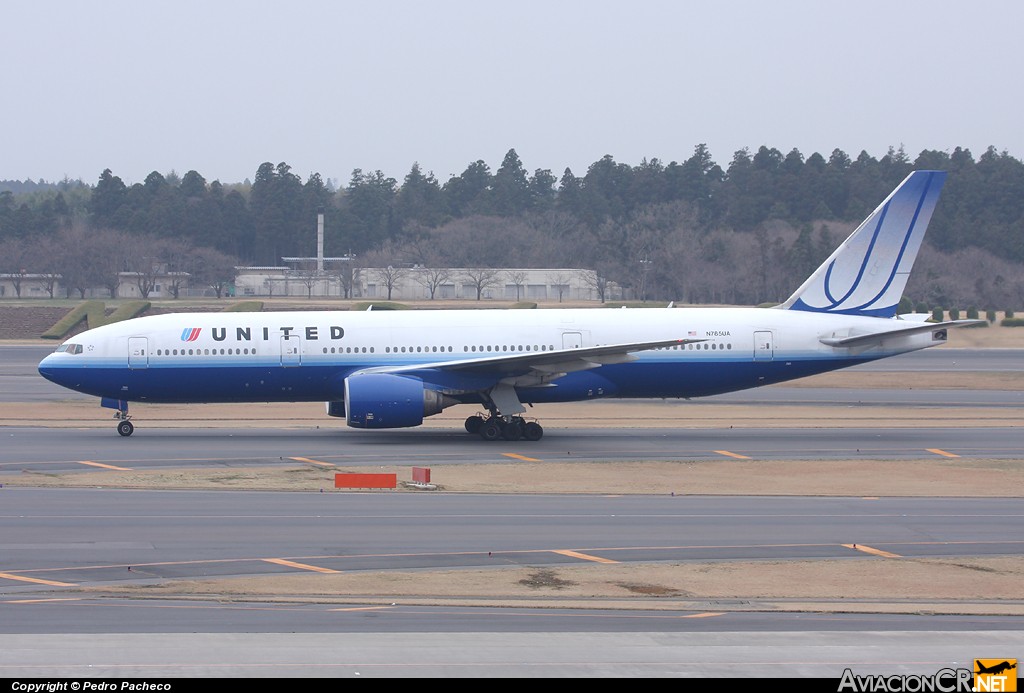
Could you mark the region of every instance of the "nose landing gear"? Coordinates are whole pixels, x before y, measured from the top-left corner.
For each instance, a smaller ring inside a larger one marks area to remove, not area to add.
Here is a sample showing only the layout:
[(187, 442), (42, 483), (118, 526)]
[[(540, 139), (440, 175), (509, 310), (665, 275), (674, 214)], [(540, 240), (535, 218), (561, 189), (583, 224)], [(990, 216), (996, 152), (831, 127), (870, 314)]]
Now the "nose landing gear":
[(118, 420), (117, 431), (122, 437), (126, 437), (131, 436), (134, 431), (134, 425), (130, 422), (131, 417), (128, 412), (128, 402), (125, 400), (121, 400), (109, 398), (101, 398), (101, 406), (107, 408), (115, 410), (114, 419)]
[(118, 419), (117, 432), (123, 437), (131, 436), (134, 431), (134, 426), (130, 420), (131, 416), (128, 414), (127, 405), (123, 409), (119, 409), (115, 414), (113, 418)]

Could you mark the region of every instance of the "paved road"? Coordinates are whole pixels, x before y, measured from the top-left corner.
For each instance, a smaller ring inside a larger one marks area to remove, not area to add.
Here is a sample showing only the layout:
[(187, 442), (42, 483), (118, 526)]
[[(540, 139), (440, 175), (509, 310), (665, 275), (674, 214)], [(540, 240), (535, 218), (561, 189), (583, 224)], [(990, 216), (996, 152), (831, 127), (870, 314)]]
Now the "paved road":
[(848, 665), (857, 673), (933, 673), (940, 668), (1020, 651), (1024, 638), (1020, 617), (909, 614), (785, 613), (779, 600), (691, 602), (677, 609), (530, 608), (509, 603), (497, 607), (356, 603), (100, 598), (74, 591), (78, 587), (106, 587), (197, 578), (400, 569), (409, 570), (525, 566), (541, 569), (603, 561), (626, 563), (703, 560), (878, 559), (863, 551), (881, 551), (910, 560), (957, 555), (1018, 556), (1024, 543), (1024, 509), (1018, 499), (923, 499), (408, 495), (3, 489), (0, 552), (0, 676), (101, 676), (656, 677), (718, 677), (723, 666), (735, 677), (839, 677)]
[[(41, 579), (80, 586), (135, 580), (295, 573), (296, 567), (267, 562), (268, 558), (300, 561), (312, 571), (449, 569), (517, 565), (554, 566), (667, 561), (857, 558), (868, 548), (908, 558), (959, 556), (1020, 555), (1024, 550), (1024, 502), (1019, 498), (749, 498), (666, 495), (655, 496), (438, 494), (198, 491), (126, 491), (114, 489), (34, 489), (9, 487), (1, 490), (4, 534), (0, 542), (0, 583), (8, 594), (39, 589)], [(579, 551), (587, 556), (565, 555), (563, 551)]]
[(138, 426), (133, 437), (124, 440), (111, 429), (63, 429), (0, 427), (0, 473), (95, 471), (100, 464), (120, 469), (144, 469), (217, 466), (222, 467), (295, 466), (294, 457), (341, 468), (380, 465), (426, 466), (446, 464), (510, 463), (513, 459), (543, 462), (633, 460), (722, 460), (741, 456), (756, 460), (907, 459), (958, 457), (1014, 460), (1024, 458), (1024, 435), (1018, 427), (936, 428), (658, 429), (554, 430), (538, 443), (485, 442), (464, 432), (432, 429), (379, 432), (354, 431), (346, 428), (298, 429), (146, 429)]

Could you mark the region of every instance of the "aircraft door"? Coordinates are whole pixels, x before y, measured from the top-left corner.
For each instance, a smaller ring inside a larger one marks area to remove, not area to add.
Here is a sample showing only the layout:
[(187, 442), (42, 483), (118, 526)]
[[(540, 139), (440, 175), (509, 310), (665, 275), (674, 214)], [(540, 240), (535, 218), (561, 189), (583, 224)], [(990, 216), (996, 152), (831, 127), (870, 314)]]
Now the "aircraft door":
[(773, 361), (774, 351), (773, 333), (770, 331), (756, 331), (754, 334), (754, 361)]
[(293, 334), (291, 335), (282, 335), (280, 340), (281, 348), (281, 365), (287, 367), (301, 366), (301, 336)]
[(582, 348), (582, 333), (578, 332), (563, 332), (563, 348), (567, 349)]
[(131, 337), (128, 341), (128, 365), (130, 369), (143, 369), (148, 368), (148, 339), (144, 337)]

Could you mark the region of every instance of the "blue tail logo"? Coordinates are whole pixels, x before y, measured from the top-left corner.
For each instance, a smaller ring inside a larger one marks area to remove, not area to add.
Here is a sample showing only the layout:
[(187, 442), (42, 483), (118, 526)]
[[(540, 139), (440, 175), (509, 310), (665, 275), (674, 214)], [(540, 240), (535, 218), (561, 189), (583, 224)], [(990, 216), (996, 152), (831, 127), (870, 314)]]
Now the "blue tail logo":
[(894, 316), (946, 178), (945, 171), (916, 171), (911, 173), (835, 251), (780, 308), (817, 312), (885, 317)]

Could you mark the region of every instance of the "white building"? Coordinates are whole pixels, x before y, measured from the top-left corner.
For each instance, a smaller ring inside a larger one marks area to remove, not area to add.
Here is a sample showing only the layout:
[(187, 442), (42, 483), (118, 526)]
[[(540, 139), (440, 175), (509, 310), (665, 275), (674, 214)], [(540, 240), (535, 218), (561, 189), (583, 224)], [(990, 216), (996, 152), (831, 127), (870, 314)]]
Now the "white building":
[[(337, 297), (341, 298), (419, 301), (432, 300), (485, 300), (547, 302), (600, 300), (597, 276), (593, 270), (568, 268), (552, 269), (435, 268), (413, 267), (364, 268), (351, 265), (349, 258), (324, 258), (324, 270), (283, 267), (238, 267), (235, 282), (237, 296)], [(283, 258), (286, 262), (306, 260), (301, 258)], [(310, 263), (298, 262), (312, 268)]]

